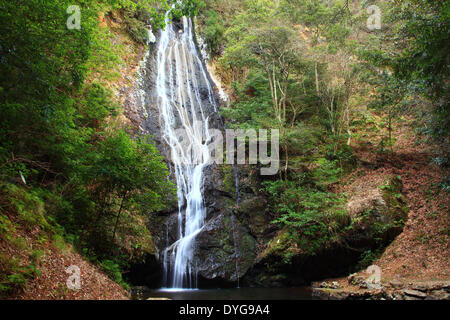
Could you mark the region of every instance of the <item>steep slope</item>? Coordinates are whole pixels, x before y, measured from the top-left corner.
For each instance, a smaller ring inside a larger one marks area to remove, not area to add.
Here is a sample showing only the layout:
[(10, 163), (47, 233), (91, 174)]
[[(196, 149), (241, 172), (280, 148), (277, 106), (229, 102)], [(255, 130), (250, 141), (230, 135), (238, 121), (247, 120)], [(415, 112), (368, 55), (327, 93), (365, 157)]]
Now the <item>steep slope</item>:
[[(62, 238), (55, 235), (51, 239), (43, 233), (39, 226), (34, 226), (31, 230), (24, 227), (22, 223), (14, 214), (6, 214), (11, 222), (7, 240), (3, 236), (0, 240), (0, 268), (2, 272), (1, 280), (4, 291), (0, 298), (34, 300), (116, 300), (129, 299), (129, 293), (111, 279), (97, 267), (78, 254), (70, 245), (66, 244)], [(68, 267), (75, 266), (80, 269), (80, 287), (76, 289), (71, 289), (66, 285), (73, 273)]]
[[(123, 288), (127, 286), (122, 280), (121, 271), (110, 261), (99, 262), (88, 250), (78, 247), (79, 243), (57, 220), (58, 201), (62, 201), (59, 195), (43, 189), (48, 185), (53, 186), (53, 182), (49, 182), (41, 189), (39, 185), (19, 175), (19, 178), (13, 178), (0, 182), (0, 299), (106, 299), (110, 300), (129, 299), (129, 293)], [(129, 27), (125, 20), (124, 12), (119, 10), (100, 14), (98, 21), (99, 32), (106, 35), (107, 42), (103, 43), (106, 47), (92, 49), (91, 58), (98, 63), (90, 71), (86, 84), (99, 83), (111, 92), (111, 104), (122, 105), (128, 93), (133, 90), (139, 63), (143, 58), (146, 46), (131, 37)], [(118, 109), (119, 116), (107, 119), (113, 128), (130, 126), (130, 131), (138, 129), (133, 127), (132, 117), (126, 115), (128, 110)], [(66, 269), (74, 265), (80, 269), (80, 288), (72, 291), (66, 283), (73, 273)], [(152, 253), (151, 237), (145, 226), (145, 221), (137, 221), (133, 228), (142, 228), (147, 234), (139, 238), (143, 241), (147, 241), (147, 249)], [(24, 159), (17, 159), (32, 165), (37, 164), (38, 168), (46, 169), (51, 165)], [(120, 242), (124, 247), (129, 246), (129, 241), (134, 235), (126, 234), (127, 239)], [(103, 60), (103, 49), (111, 55)], [(112, 67), (108, 59), (119, 63)], [(6, 163), (15, 161), (13, 153), (12, 160), (8, 159)], [(68, 207), (62, 211), (71, 211)], [(91, 256), (91, 261), (86, 257)]]
[(367, 141), (363, 142), (357, 149), (357, 153), (367, 164), (348, 178), (348, 183), (344, 188), (350, 192), (360, 189), (364, 189), (367, 183), (389, 174), (401, 175), (409, 209), (408, 219), (403, 232), (371, 263), (380, 268), (380, 284), (368, 290), (367, 280), (371, 274), (364, 270), (345, 278), (326, 280), (328, 284), (335, 282), (334, 289), (318, 289), (328, 285), (315, 282), (317, 288), (315, 294), (323, 298), (379, 298), (414, 299), (449, 299), (448, 288), (450, 280), (450, 266), (449, 227), (450, 223), (448, 194), (439, 187), (442, 177), (442, 169), (432, 162), (434, 146), (419, 142), (406, 122), (393, 131), (398, 138), (395, 147), (396, 152), (387, 159), (376, 159), (374, 150), (368, 146)]

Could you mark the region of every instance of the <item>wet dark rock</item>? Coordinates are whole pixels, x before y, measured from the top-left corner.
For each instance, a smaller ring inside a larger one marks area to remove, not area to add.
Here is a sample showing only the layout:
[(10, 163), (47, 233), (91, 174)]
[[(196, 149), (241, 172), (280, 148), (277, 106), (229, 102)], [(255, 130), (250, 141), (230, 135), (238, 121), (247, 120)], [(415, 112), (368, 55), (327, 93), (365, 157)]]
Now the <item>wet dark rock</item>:
[[(204, 203), (207, 210), (206, 224), (203, 230), (196, 238), (195, 260), (198, 261), (197, 270), (202, 283), (232, 283), (244, 275), (249, 268), (253, 265), (255, 257), (255, 241), (250, 232), (237, 218), (231, 223), (231, 214), (236, 202), (236, 193), (234, 189), (229, 187), (228, 177), (223, 168), (232, 166), (212, 164), (204, 169)], [(165, 159), (168, 166), (172, 173), (171, 178), (175, 182), (174, 172), (171, 162), (171, 153), (162, 136), (158, 103), (155, 81), (157, 76), (157, 43), (150, 48), (151, 52), (144, 67), (145, 71), (141, 89), (145, 91), (145, 101), (141, 101), (132, 95), (128, 101), (127, 110), (130, 118), (142, 128), (142, 133), (150, 136)], [(165, 248), (176, 241), (179, 236), (178, 208), (172, 208), (170, 211), (150, 215), (148, 227), (154, 236), (154, 240), (157, 250), (156, 255), (160, 258), (159, 269), (162, 267), (161, 258)], [(197, 81), (197, 86), (199, 97), (204, 103), (204, 113), (209, 116), (209, 128), (223, 130), (223, 123), (213, 104), (209, 102), (207, 83), (199, 70), (195, 74)], [(173, 22), (178, 31), (183, 28), (182, 22), (177, 20)], [(218, 97), (212, 97), (213, 100), (219, 101)], [(190, 108), (185, 106), (190, 114)], [(238, 267), (236, 273), (236, 260)], [(154, 282), (160, 284), (155, 278)], [(234, 245), (235, 240), (238, 250)], [(179, 118), (174, 120), (180, 122)], [(230, 184), (234, 184), (234, 179)], [(161, 275), (161, 271), (156, 274)], [(197, 118), (201, 118), (199, 114)]]
[(207, 100), (209, 98), (208, 95), (208, 89), (205, 87), (201, 87), (199, 90), (200, 96), (202, 100)]
[(268, 224), (271, 222), (267, 220), (268, 216), (265, 212), (267, 205), (267, 200), (260, 196), (253, 196), (255, 197), (248, 198), (241, 201), (237, 209), (238, 216), (243, 218), (249, 227), (251, 234), (256, 237), (262, 237), (266, 233)]
[[(234, 227), (229, 215), (219, 215), (207, 222), (203, 230), (197, 237), (197, 249), (195, 255), (197, 263), (197, 268), (199, 275), (206, 279), (215, 279), (219, 278), (234, 282), (241, 278), (253, 264), (255, 259), (255, 241), (249, 234), (246, 228), (242, 226), (239, 222), (235, 220)], [(236, 238), (236, 248), (234, 244)]]

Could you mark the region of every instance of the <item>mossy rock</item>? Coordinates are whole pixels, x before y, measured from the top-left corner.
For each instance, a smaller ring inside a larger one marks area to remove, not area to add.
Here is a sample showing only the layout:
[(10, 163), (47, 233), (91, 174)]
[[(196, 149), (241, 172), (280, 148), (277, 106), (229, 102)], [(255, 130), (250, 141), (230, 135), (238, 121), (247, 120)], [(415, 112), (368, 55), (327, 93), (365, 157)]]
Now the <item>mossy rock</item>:
[(198, 273), (204, 278), (212, 280), (222, 279), (228, 281), (237, 281), (237, 277), (241, 278), (254, 263), (255, 257), (255, 241), (244, 226), (236, 219), (230, 215), (220, 215), (207, 222), (201, 233), (196, 237), (197, 243), (196, 256), (199, 263), (197, 266)]
[(267, 215), (266, 210), (267, 204), (267, 200), (262, 197), (257, 196), (242, 200), (239, 205), (236, 211), (238, 216), (243, 223), (247, 226), (252, 234), (257, 237), (261, 237), (265, 233), (267, 226)]
[(383, 185), (369, 193), (370, 195), (366, 198), (361, 199), (358, 204), (353, 205), (359, 208), (350, 213), (352, 218), (350, 231), (348, 234), (349, 241), (357, 242), (358, 240), (366, 242), (370, 242), (381, 245), (385, 245), (394, 239), (402, 230), (408, 216), (408, 208), (407, 203), (402, 193), (402, 183), (400, 177), (396, 176), (390, 176)]
[(234, 196), (236, 192), (236, 188), (234, 170), (232, 166), (230, 165), (225, 165), (225, 164), (220, 166), (220, 168), (222, 175), (222, 187), (221, 191), (229, 193), (229, 194)]

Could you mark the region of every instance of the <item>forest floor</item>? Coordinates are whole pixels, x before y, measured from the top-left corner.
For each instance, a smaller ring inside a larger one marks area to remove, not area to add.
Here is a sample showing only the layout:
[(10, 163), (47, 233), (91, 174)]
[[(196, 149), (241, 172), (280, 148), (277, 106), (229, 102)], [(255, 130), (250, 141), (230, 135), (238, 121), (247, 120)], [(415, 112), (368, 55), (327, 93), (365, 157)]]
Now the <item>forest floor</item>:
[[(351, 174), (346, 180), (340, 191), (352, 194), (358, 190), (370, 189), (374, 183), (380, 185), (388, 175), (400, 176), (403, 183), (403, 193), (406, 198), (409, 209), (408, 219), (401, 234), (390, 244), (373, 264), (379, 267), (381, 272), (381, 283), (388, 283), (392, 281), (406, 285), (423, 282), (444, 281), (450, 280), (450, 204), (448, 193), (439, 187), (443, 175), (440, 168), (432, 162), (433, 154), (433, 146), (427, 145), (424, 141), (420, 141), (409, 124), (413, 120), (409, 119), (400, 123), (394, 128), (393, 135), (396, 139), (393, 152), (382, 157), (377, 153), (375, 145), (363, 140), (356, 141), (354, 150), (358, 158), (363, 164), (359, 169)], [(347, 278), (326, 280), (338, 282), (340, 287), (355, 290), (349, 283)], [(365, 279), (371, 276), (364, 270), (357, 274)]]
[[(8, 299), (43, 300), (120, 300), (129, 299), (129, 294), (119, 285), (110, 279), (95, 266), (88, 262), (70, 247), (64, 244), (56, 244), (49, 241), (39, 245), (39, 249), (42, 254), (37, 261), (30, 261), (30, 256), (24, 253), (23, 248), (17, 248), (4, 241), (0, 241), (0, 250), (4, 256), (8, 257), (23, 266), (35, 265), (37, 270), (33, 276), (28, 279), (24, 288), (13, 293)], [(67, 282), (71, 283), (70, 278), (73, 272), (65, 272), (71, 266), (77, 266), (80, 271), (80, 288), (72, 290), (67, 286)], [(37, 245), (39, 242), (33, 234), (18, 230), (14, 237), (23, 239), (30, 248)]]

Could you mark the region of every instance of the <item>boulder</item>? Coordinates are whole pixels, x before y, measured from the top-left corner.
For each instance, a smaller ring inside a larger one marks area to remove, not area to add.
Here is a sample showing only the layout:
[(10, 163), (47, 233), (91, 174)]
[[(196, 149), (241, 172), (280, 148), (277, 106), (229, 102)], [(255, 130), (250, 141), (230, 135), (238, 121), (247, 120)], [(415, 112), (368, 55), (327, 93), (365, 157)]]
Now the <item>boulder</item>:
[(438, 290), (433, 290), (428, 298), (430, 298), (434, 300), (450, 300), (450, 295), (446, 290), (442, 289)]
[(423, 299), (427, 297), (427, 294), (424, 293), (420, 291), (411, 289), (405, 289), (404, 291), (403, 289), (403, 294), (410, 297), (420, 298)]
[(389, 285), (393, 288), (400, 288), (402, 287), (402, 283), (400, 281), (396, 280), (393, 280), (389, 282)]
[(197, 244), (195, 256), (198, 274), (205, 279), (212, 280), (222, 280), (235, 282), (244, 275), (253, 264), (256, 258), (255, 251), (255, 241), (246, 228), (236, 219), (230, 215), (221, 214), (207, 222), (201, 233), (197, 236), (196, 241)]
[(408, 208), (405, 200), (402, 194), (402, 183), (399, 177), (393, 176), (388, 178), (385, 184), (374, 189), (368, 190), (362, 195), (356, 195), (350, 199), (347, 205), (347, 210), (351, 218), (353, 227), (348, 234), (348, 239), (354, 246), (358, 244), (371, 247), (377, 247), (384, 246), (390, 243), (397, 235), (401, 233), (408, 216)]
[[(257, 264), (252, 268), (248, 277), (249, 283), (253, 285), (266, 286), (272, 285), (273, 275), (284, 275), (284, 285), (301, 285), (317, 279), (342, 276), (350, 267), (356, 265), (361, 259), (361, 254), (369, 251), (373, 252), (387, 246), (397, 235), (401, 233), (408, 216), (408, 208), (402, 192), (402, 184), (400, 178), (395, 175), (387, 179), (384, 184), (371, 190), (367, 190), (362, 194), (354, 195), (347, 204), (348, 216), (348, 222), (343, 222), (341, 230), (336, 231), (337, 236), (329, 239), (319, 238), (313, 239), (306, 234), (301, 239), (287, 227), (279, 231), (267, 242), (263, 251), (259, 254)], [(359, 278), (355, 275), (348, 278), (349, 282), (363, 289), (379, 290), (383, 287), (378, 284), (368, 284), (365, 277)]]

